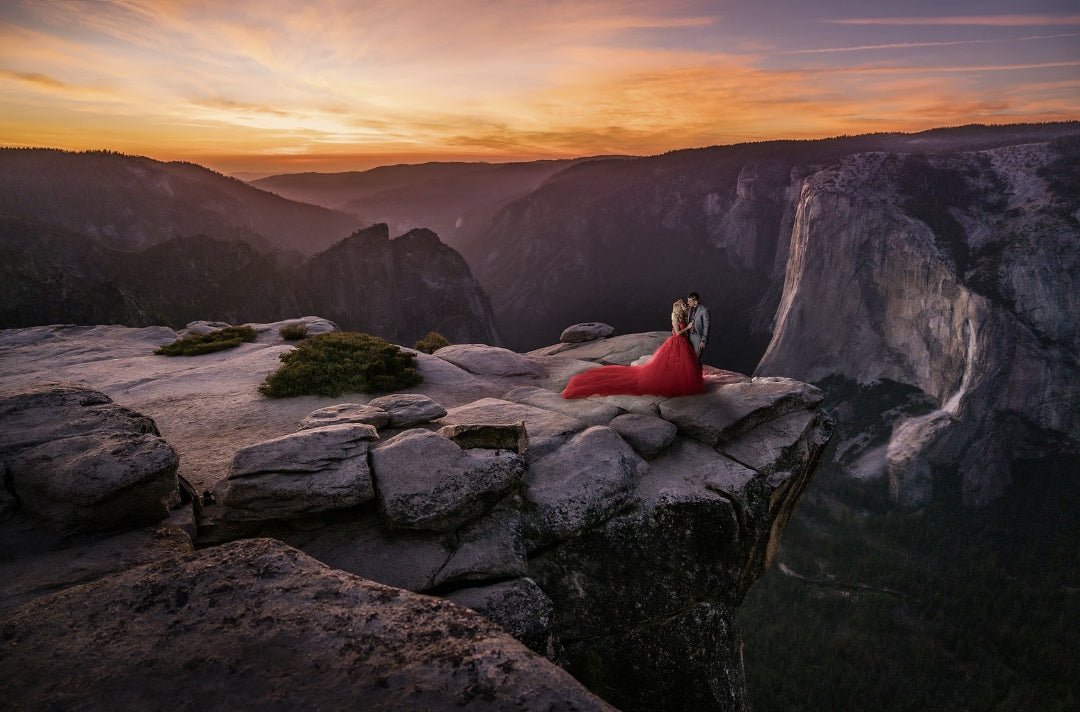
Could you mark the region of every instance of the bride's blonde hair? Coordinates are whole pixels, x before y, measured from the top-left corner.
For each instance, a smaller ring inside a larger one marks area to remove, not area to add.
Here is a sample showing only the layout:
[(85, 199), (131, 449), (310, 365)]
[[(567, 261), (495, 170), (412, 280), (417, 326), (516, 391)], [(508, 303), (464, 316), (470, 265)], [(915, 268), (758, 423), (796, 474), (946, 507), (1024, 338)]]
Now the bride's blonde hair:
[(680, 319), (685, 317), (688, 313), (688, 308), (684, 300), (680, 298), (673, 303), (672, 308), (672, 317)]

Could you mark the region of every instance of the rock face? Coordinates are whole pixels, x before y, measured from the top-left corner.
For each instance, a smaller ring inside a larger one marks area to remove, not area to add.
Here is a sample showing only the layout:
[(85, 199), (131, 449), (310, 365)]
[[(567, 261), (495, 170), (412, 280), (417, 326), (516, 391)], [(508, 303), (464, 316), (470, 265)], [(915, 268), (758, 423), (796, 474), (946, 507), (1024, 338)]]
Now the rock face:
[(560, 670), (528, 650), (480, 616), (452, 603), (383, 586), (330, 568), (278, 542), (263, 539), (238, 542), (143, 566), (73, 589), (37, 599), (4, 620), (0, 632), (0, 693), (14, 709), (156, 710), (175, 707), (176, 701), (204, 709), (347, 709), (361, 701), (367, 710), (427, 709), (612, 710)]
[(168, 516), (169, 502), (179, 497), (176, 473), (178, 465), (177, 453), (160, 436), (152, 420), (113, 403), (107, 396), (76, 384), (50, 384), (0, 393), (0, 463), (9, 497), (27, 511), (43, 519), (62, 533), (113, 530), (157, 522)]
[[(1080, 330), (1075, 319), (1080, 300), (1074, 277), (1080, 265), (1075, 248), (1080, 232), (1073, 214), (1080, 208), (1076, 190), (1056, 194), (1047, 184), (1069, 159), (1060, 147), (1040, 144), (926, 158), (880, 154), (854, 156), (807, 179), (799, 201), (784, 292), (777, 314), (774, 337), (757, 370), (758, 374), (782, 373), (813, 382), (837, 375), (859, 383), (891, 381), (915, 386), (935, 401), (937, 411), (895, 424), (885, 463), (893, 495), (898, 501), (915, 506), (930, 498), (936, 473), (959, 468), (959, 493), (966, 504), (983, 505), (999, 497), (1012, 479), (1012, 459), (1055, 450), (1080, 451), (1080, 370), (1074, 357), (1080, 347)], [(835, 323), (857, 325), (846, 339), (835, 338)]]
[[(165, 423), (203, 496), (181, 509), (199, 547), (271, 535), (334, 568), (389, 586), (445, 597), (475, 608), (624, 710), (745, 710), (746, 697), (733, 612), (746, 590), (768, 565), (793, 509), (812, 477), (829, 431), (816, 389), (785, 379), (755, 379), (709, 369), (707, 393), (688, 399), (624, 396), (565, 401), (557, 395), (571, 372), (603, 363), (645, 359), (666, 334), (637, 334), (566, 344), (511, 359), (500, 349), (470, 345), (468, 362), (483, 376), (426, 353), (418, 362), (426, 381), (408, 393), (280, 400), (257, 397), (256, 385), (289, 346), (270, 328), (237, 349), (184, 360), (155, 356), (152, 349), (175, 336), (168, 330), (50, 328), (0, 333), (0, 384), (15, 390), (57, 374), (76, 374)], [(142, 652), (141, 633), (132, 637), (131, 653), (106, 643), (126, 624), (93, 608), (106, 599), (123, 610), (146, 606), (137, 617), (151, 637), (179, 627), (202, 640), (228, 637), (223, 630), (198, 628), (225, 620), (238, 636), (249, 635), (244, 616), (230, 614), (215, 591), (224, 586), (275, 640), (315, 640), (309, 621), (345, 621), (331, 629), (352, 636), (353, 626), (338, 614), (335, 601), (352, 599), (319, 588), (305, 600), (301, 578), (318, 587), (323, 577), (307, 568), (294, 578), (275, 551), (258, 547), (260, 584), (244, 573), (256, 565), (206, 552), (104, 580), (103, 576), (182, 551), (182, 536), (143, 530), (85, 544), (59, 539), (45, 545), (17, 532), (26, 514), (16, 496), (0, 500), (10, 520), (0, 530), (22, 553), (0, 571), (31, 578), (2, 588), (0, 631), (9, 631), (43, 672), (20, 692), (62, 707), (66, 690), (45, 689), (44, 675), (68, 672), (37, 663), (38, 650), (62, 650), (48, 631), (96, 629), (104, 647), (82, 645), (88, 676), (151, 685), (150, 669), (190, 689), (186, 700), (222, 690), (221, 671), (247, 670), (240, 649), (265, 657), (251, 637), (206, 652), (180, 635), (185, 654), (179, 663)], [(81, 597), (86, 620), (73, 619), (76, 582), (101, 588)], [(386, 683), (394, 687), (427, 672), (410, 667)], [(411, 637), (409, 660), (425, 659), (426, 642)], [(312, 704), (334, 707), (336, 689), (311, 696)], [(456, 623), (449, 650), (472, 635)], [(84, 572), (76, 562), (80, 551), (96, 563)], [(73, 653), (49, 664), (78, 666)], [(499, 368), (511, 360), (527, 362), (528, 368)], [(66, 412), (48, 423), (79, 420)], [(356, 684), (379, 687), (378, 675)], [(232, 464), (215, 466), (213, 452)], [(284, 700), (292, 693), (269, 685)], [(137, 579), (137, 596), (124, 588)], [(99, 689), (85, 682), (84, 697)], [(460, 702), (450, 683), (447, 699)], [(53, 566), (65, 572), (47, 581)]]

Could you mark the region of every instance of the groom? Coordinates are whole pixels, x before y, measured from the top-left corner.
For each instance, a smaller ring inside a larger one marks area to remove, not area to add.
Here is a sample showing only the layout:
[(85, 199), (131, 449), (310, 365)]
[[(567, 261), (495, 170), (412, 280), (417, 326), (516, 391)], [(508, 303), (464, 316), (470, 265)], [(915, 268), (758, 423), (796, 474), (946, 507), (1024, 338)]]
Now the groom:
[(699, 293), (691, 292), (686, 299), (689, 306), (688, 321), (691, 327), (688, 333), (692, 345), (701, 364), (702, 354), (706, 347), (709, 334), (710, 320), (709, 309), (699, 301)]

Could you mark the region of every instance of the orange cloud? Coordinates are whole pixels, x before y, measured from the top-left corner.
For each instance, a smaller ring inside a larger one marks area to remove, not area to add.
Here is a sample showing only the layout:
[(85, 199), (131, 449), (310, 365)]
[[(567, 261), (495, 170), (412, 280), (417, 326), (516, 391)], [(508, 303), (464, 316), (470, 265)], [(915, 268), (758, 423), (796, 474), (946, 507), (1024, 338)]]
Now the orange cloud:
[[(52, 3), (9, 0), (0, 7), (0, 144), (115, 149), (166, 158), (182, 157), (242, 171), (243, 155), (262, 168), (274, 159), (301, 166), (408, 157), (494, 159), (576, 155), (656, 153), (682, 147), (774, 138), (807, 138), (877, 130), (916, 130), (972, 121), (1049, 120), (1080, 116), (1080, 89), (1061, 78), (1080, 63), (1072, 57), (1015, 55), (1009, 43), (987, 63), (926, 58), (927, 67), (846, 60), (852, 52), (974, 45), (1000, 41), (1031, 44), (1076, 38), (1080, 33), (1000, 38), (920, 38), (891, 44), (854, 41), (825, 49), (737, 31), (707, 3), (691, 0), (665, 3), (619, 0), (567, 3), (394, 0), (335, 0), (309, 4), (272, 0), (208, 3), (179, 0), (110, 0)], [(865, 37), (858, 28), (868, 24), (1028, 26), (1045, 22), (1045, 15), (859, 19), (831, 21), (854, 29), (842, 39)], [(775, 68), (776, 61), (801, 62), (800, 55), (814, 55), (815, 67)], [(1053, 17), (1054, 25), (1078, 24), (1070, 14)]]

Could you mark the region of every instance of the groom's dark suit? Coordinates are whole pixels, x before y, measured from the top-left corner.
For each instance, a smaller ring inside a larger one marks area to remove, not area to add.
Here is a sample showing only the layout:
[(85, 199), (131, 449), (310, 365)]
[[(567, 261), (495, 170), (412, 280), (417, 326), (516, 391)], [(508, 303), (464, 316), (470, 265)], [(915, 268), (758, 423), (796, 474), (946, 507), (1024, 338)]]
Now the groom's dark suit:
[(709, 335), (710, 321), (709, 309), (703, 304), (699, 304), (695, 307), (691, 307), (688, 318), (692, 327), (688, 334), (695, 352), (697, 353), (700, 361), (702, 353), (704, 349), (703, 345), (707, 345)]

